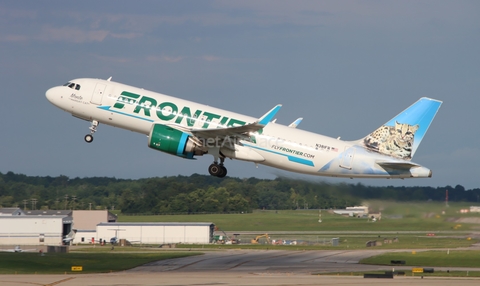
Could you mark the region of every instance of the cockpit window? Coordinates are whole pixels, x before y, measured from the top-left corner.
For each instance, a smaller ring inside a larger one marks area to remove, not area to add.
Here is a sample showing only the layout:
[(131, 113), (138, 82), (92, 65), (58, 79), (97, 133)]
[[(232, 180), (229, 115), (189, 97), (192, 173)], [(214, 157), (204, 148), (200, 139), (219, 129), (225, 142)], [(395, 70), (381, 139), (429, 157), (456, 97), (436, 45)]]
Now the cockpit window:
[(71, 83), (73, 82), (68, 82), (63, 85), (64, 86), (68, 86), (68, 87), (73, 89), (80, 90), (81, 86), (79, 84)]

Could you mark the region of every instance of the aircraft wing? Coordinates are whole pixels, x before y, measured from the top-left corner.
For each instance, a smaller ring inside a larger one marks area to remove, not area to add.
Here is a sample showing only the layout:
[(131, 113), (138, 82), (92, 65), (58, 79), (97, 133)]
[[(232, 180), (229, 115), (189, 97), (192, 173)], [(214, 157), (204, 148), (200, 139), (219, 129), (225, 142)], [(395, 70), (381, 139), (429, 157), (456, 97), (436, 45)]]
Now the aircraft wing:
[(27, 249), (16, 248), (12, 249), (0, 249), (0, 252), (10, 252), (14, 253), (27, 252), (35, 252), (38, 250), (36, 249)]
[(194, 136), (204, 138), (224, 138), (228, 136), (234, 137), (238, 136), (242, 136), (250, 132), (254, 132), (258, 131), (267, 125), (274, 117), (281, 107), (281, 105), (277, 105), (264, 115), (254, 122), (246, 124), (242, 126), (228, 127), (224, 128), (208, 129), (191, 129), (190, 131)]
[(38, 250), (36, 249), (21, 249), (20, 253), (21, 252), (35, 252)]
[(227, 127), (223, 128), (201, 129), (195, 129), (189, 128), (176, 124), (166, 124), (170, 127), (191, 135), (190, 139), (198, 145), (201, 146), (206, 146), (203, 143), (210, 139), (225, 147), (235, 150), (234, 144), (233, 140), (229, 140), (229, 138), (240, 138), (248, 136), (248, 133), (258, 131), (267, 125), (273, 118), (282, 106), (281, 104), (277, 105), (261, 117), (252, 123), (248, 123), (242, 126)]

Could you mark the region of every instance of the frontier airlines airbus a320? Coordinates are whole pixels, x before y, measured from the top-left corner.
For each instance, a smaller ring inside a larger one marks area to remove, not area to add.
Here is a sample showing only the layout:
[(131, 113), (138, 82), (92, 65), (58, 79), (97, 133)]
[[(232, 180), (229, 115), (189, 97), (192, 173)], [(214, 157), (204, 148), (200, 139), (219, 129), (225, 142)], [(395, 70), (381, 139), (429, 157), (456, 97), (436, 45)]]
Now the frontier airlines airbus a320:
[(431, 98), (422, 98), (395, 117), (365, 137), (355, 141), (343, 141), (338, 138), (332, 138), (302, 130), (296, 128), (302, 119), (298, 119), (288, 126), (277, 124), (274, 118), (282, 105), (277, 105), (259, 118), (255, 118), (153, 92), (108, 80), (83, 78), (72, 80), (61, 86), (53, 87), (46, 92), (47, 99), (54, 105), (78, 118), (91, 122), (90, 131), (84, 138), (86, 142), (91, 143), (100, 123), (122, 128), (147, 135), (150, 148), (190, 160), (209, 153), (215, 159), (208, 169), (211, 176), (224, 177), (227, 173), (224, 163), (226, 158), (236, 159), (265, 165), (289, 171), (313, 175), (355, 178), (423, 178), (432, 176), (431, 170), (413, 162), (411, 160), (438, 110), (442, 102)]

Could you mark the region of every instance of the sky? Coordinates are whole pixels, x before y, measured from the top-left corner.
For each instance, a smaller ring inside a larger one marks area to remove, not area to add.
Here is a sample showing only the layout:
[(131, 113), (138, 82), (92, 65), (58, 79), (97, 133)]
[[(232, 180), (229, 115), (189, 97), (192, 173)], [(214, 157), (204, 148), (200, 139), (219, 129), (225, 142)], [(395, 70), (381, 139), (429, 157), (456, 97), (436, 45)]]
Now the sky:
[(0, 173), (11, 171), (32, 176), (54, 176), (83, 177), (102, 176), (131, 179), (208, 173), (207, 167), (213, 160), (213, 156), (204, 156), (192, 161), (148, 149), (146, 136), (101, 124), (91, 145), (83, 141), (91, 123), (77, 119), (50, 104), (45, 97), (46, 90), (75, 78), (89, 77), (106, 79), (111, 76), (116, 81), (259, 118), (276, 104), (284, 104), (276, 117), (279, 124), (289, 124), (298, 117), (305, 118), (298, 128), (333, 137), (354, 140), (364, 137), (423, 96), (442, 100), (443, 104), (412, 161), (432, 169), (433, 178), (398, 180), (335, 179), (294, 174), (247, 162), (227, 160), (228, 176), (244, 178), (253, 177), (272, 179), (281, 176), (317, 181), (385, 186), (428, 186), (437, 187), (462, 185), (467, 189), (480, 188), (480, 132), (475, 122), (480, 103), (480, 1), (468, 1), (187, 1), (0, 1), (0, 83), (2, 91), (0, 109)]

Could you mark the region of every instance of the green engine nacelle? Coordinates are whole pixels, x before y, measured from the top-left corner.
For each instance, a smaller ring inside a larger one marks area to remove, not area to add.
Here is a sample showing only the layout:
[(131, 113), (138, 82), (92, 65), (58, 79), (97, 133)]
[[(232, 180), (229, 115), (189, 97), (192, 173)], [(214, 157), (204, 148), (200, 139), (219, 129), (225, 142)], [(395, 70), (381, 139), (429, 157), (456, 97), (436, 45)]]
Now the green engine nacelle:
[(185, 158), (192, 159), (195, 152), (195, 144), (188, 140), (189, 136), (188, 134), (179, 130), (160, 124), (153, 124), (149, 134), (149, 138), (148, 145), (150, 148), (154, 149), (178, 156)]

